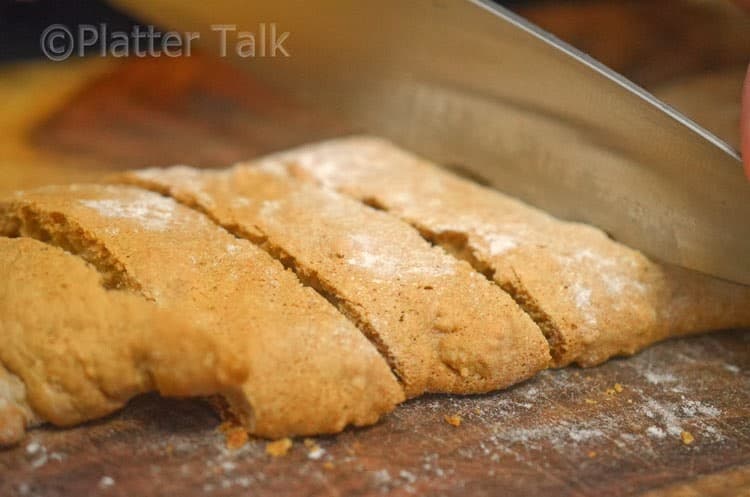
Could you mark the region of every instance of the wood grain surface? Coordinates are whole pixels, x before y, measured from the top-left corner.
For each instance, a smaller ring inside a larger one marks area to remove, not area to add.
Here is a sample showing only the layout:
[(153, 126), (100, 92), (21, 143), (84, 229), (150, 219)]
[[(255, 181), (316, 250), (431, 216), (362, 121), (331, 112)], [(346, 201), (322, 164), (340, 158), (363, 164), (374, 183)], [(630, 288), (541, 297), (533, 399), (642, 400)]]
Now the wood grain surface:
[[(737, 331), (665, 342), (632, 358), (614, 360), (598, 368), (548, 371), (512, 389), (483, 396), (433, 396), (408, 402), (375, 426), (307, 442), (297, 439), (287, 456), (275, 458), (265, 454), (266, 441), (254, 440), (236, 450), (228, 449), (216, 415), (203, 401), (179, 401), (141, 396), (116, 415), (69, 430), (38, 428), (20, 446), (0, 452), (0, 496), (313, 495), (402, 495), (647, 496), (747, 495), (750, 484), (750, 331)], [(85, 60), (62, 64), (36, 62), (0, 67), (0, 93), (5, 104), (0, 120), (0, 192), (50, 183), (88, 181), (122, 168), (182, 163), (214, 168), (274, 150), (345, 133), (353, 128), (330, 117), (313, 114), (219, 62), (198, 56), (186, 59)], [(744, 61), (738, 53), (750, 34), (739, 31), (732, 9), (707, 7), (711, 2), (633, 2), (609, 3), (587, 1), (557, 6), (548, 2), (523, 13), (652, 88), (727, 139), (736, 139), (734, 103)], [(708, 42), (685, 45), (676, 62), (676, 43), (696, 35), (679, 33), (692, 27), (714, 37)], [(449, 425), (444, 416), (460, 416), (460, 426)]]
[[(266, 441), (252, 440), (238, 450), (228, 449), (216, 415), (200, 401), (172, 401), (150, 396), (138, 398), (123, 411), (107, 419), (68, 430), (35, 429), (21, 447), (0, 454), (0, 495), (66, 496), (71, 495), (151, 496), (308, 495), (400, 495), (421, 494), (455, 496), (523, 495), (528, 496), (626, 496), (665, 486), (665, 495), (680, 495), (680, 488), (701, 488), (684, 481), (719, 472), (714, 483), (725, 486), (718, 495), (734, 495), (748, 484), (747, 469), (750, 465), (750, 332), (735, 332), (662, 343), (631, 359), (619, 359), (589, 370), (573, 368), (546, 372), (515, 388), (483, 396), (432, 396), (408, 402), (375, 426), (315, 440), (321, 451), (314, 451), (298, 439), (287, 455), (274, 458), (265, 453)], [(444, 416), (461, 416), (460, 427), (447, 423)], [(688, 431), (695, 440), (687, 446), (680, 437)]]

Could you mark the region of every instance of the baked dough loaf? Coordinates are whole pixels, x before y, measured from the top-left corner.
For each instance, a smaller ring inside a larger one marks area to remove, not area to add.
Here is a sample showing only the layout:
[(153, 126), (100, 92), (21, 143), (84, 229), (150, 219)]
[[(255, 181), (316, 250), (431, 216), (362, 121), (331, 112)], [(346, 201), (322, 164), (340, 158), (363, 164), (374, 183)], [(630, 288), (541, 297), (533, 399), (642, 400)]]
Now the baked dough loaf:
[(690, 271), (653, 262), (637, 251), (611, 240), (600, 230), (586, 225), (564, 222), (508, 196), (459, 177), (384, 140), (367, 137), (354, 137), (312, 145), (270, 156), (238, 167), (247, 170), (258, 167), (317, 183), (383, 209), (415, 226), (426, 238), (470, 262), (512, 295), (541, 327), (550, 343), (555, 364), (561, 366), (574, 362), (586, 366), (598, 364), (615, 355), (631, 354), (654, 342), (671, 336), (750, 325), (750, 288), (721, 281)]
[(22, 438), (26, 426), (48, 421), (59, 426), (67, 426), (109, 414), (137, 394), (155, 390), (164, 395), (186, 396), (228, 393), (238, 389), (248, 374), (242, 351), (219, 347), (213, 338), (189, 323), (128, 292), (105, 290), (96, 270), (75, 256), (35, 240), (0, 238), (0, 413), (0, 446), (14, 443)]
[(163, 170), (146, 170), (126, 175), (126, 180), (167, 194), (204, 212), (231, 231), (262, 246), (298, 273), (300, 277), (328, 297), (377, 344), (400, 378), (409, 397), (429, 392), (474, 393), (499, 389), (528, 378), (548, 365), (550, 358), (547, 344), (540, 330), (507, 294), (464, 262), (429, 244), (408, 224), (339, 194), (281, 176), (246, 168), (221, 172), (204, 172), (184, 166)]
[(67, 187), (49, 187), (19, 194), (0, 204), (0, 234), (33, 237), (64, 248), (84, 258), (99, 269), (108, 288), (128, 288), (197, 324), (225, 350), (241, 350), (250, 373), (239, 391), (224, 393), (232, 410), (252, 433), (269, 437), (340, 432), (347, 424), (362, 425), (371, 424), (405, 398), (402, 390), (383, 358), (368, 340), (332, 306), (263, 251), (246, 241), (237, 239), (203, 215), (155, 193), (129, 187), (88, 185), (74, 185)]

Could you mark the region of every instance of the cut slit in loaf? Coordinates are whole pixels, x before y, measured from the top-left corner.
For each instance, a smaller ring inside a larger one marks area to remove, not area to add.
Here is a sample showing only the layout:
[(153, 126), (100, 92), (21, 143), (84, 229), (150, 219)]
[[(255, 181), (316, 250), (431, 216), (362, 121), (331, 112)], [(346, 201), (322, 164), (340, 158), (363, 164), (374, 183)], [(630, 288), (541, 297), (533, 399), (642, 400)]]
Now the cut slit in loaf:
[(197, 327), (129, 292), (109, 291), (102, 286), (100, 274), (82, 260), (62, 250), (28, 238), (0, 238), (0, 339), (0, 446), (19, 442), (27, 427), (48, 421), (60, 426), (68, 426), (108, 414), (118, 409), (136, 394), (153, 391), (172, 396), (205, 395), (220, 393), (231, 394), (248, 375), (242, 349), (231, 350), (223, 347)]
[(610, 239), (602, 231), (590, 226), (562, 221), (506, 195), (457, 176), (384, 140), (371, 137), (351, 137), (302, 147), (235, 166), (236, 171), (260, 169), (310, 182), (342, 193), (379, 208), (413, 225), (427, 239), (468, 262), (508, 292), (534, 319), (548, 338), (555, 366), (573, 363), (590, 367), (617, 355), (630, 355), (655, 342), (671, 337), (713, 330), (747, 327), (750, 323), (750, 287), (733, 284), (677, 267), (653, 262), (639, 252)]
[(548, 347), (539, 329), (508, 295), (469, 266), (423, 240), (413, 228), (397, 219), (347, 198), (291, 179), (251, 169), (220, 172), (201, 172), (194, 169), (177, 167), (161, 171), (148, 171), (149, 181), (140, 181), (139, 185), (161, 191), (202, 212), (237, 235), (254, 241), (294, 269), (301, 278), (326, 295), (377, 344), (403, 382), (408, 398), (428, 392), (468, 394), (497, 390), (527, 378), (549, 365)]
[[(131, 299), (158, 316), (181, 316), (168, 327), (189, 329), (205, 347), (238, 353), (246, 376), (230, 375), (209, 387), (176, 395), (222, 394), (233, 413), (251, 433), (270, 438), (338, 432), (348, 425), (370, 425), (406, 398), (429, 392), (470, 393), (494, 390), (521, 381), (549, 365), (597, 364), (614, 355), (630, 354), (668, 336), (750, 325), (750, 289), (654, 262), (588, 226), (563, 222), (500, 193), (471, 183), (377, 138), (357, 137), (303, 147), (213, 173), (182, 167), (128, 172), (114, 180), (131, 186), (74, 185), (20, 192), (0, 204), (0, 235), (28, 238), (0, 239), (0, 261), (6, 257), (10, 275), (25, 274), (8, 242), (34, 244), (82, 266), (96, 284), (44, 269), (50, 262), (39, 258), (34, 281), (16, 277), (4, 282), (6, 292), (22, 290), (35, 299), (53, 282), (67, 281), (76, 292), (99, 292), (105, 300)], [(66, 421), (47, 411), (33, 387), (36, 377), (44, 381), (46, 371), (30, 373), (14, 361), (14, 350), (30, 345), (12, 334), (17, 327), (39, 334), (39, 319), (23, 315), (0, 322), (0, 339), (15, 336), (13, 346), (0, 353), (0, 444), (6, 428), (45, 420), (64, 425), (112, 412), (135, 393), (161, 387), (147, 382), (121, 388), (117, 404), (85, 403)], [(152, 326), (138, 345), (146, 355), (159, 348), (157, 337), (171, 333)], [(99, 320), (88, 326), (88, 336), (109, 335), (110, 320)], [(64, 315), (49, 307), (43, 320), (84, 313), (69, 305)], [(121, 359), (124, 367), (144, 366), (130, 355)], [(39, 350), (34, 354), (56, 356), (57, 350)]]
[(247, 241), (239, 240), (197, 212), (157, 194), (130, 187), (79, 185), (68, 187), (49, 187), (17, 195), (0, 206), (1, 231), (6, 235), (35, 237), (74, 252), (104, 273), (109, 285), (136, 293), (200, 326), (206, 335), (227, 350), (244, 350), (243, 361), (249, 372), (240, 389), (223, 394), (236, 417), (254, 434), (272, 438), (290, 435), (306, 435), (340, 432), (346, 425), (370, 425), (404, 399), (403, 391), (384, 360), (359, 331), (312, 289), (302, 286), (295, 276), (261, 250)]

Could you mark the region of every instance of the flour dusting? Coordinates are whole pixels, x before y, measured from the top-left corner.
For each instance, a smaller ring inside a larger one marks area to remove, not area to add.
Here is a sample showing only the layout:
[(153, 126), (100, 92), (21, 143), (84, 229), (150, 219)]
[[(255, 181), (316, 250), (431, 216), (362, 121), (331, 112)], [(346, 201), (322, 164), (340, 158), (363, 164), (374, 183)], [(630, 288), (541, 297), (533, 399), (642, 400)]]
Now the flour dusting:
[(393, 250), (388, 246), (380, 243), (378, 239), (363, 233), (356, 233), (349, 236), (349, 241), (352, 247), (352, 255), (345, 260), (347, 264), (375, 273), (379, 278), (392, 278), (398, 276), (412, 275), (437, 277), (454, 274), (455, 268), (454, 260), (446, 256), (441, 258), (442, 252), (432, 251), (415, 261), (417, 257), (406, 257), (397, 250)]
[(660, 385), (666, 383), (673, 383), (677, 382), (677, 378), (673, 374), (669, 373), (660, 373), (649, 369), (643, 373), (645, 377), (648, 382), (655, 385)]
[(515, 237), (504, 234), (497, 233), (495, 234), (491, 234), (486, 237), (489, 243), (489, 251), (491, 256), (497, 256), (518, 247), (518, 241)]
[(84, 199), (79, 201), (80, 204), (95, 211), (102, 216), (108, 218), (129, 220), (138, 223), (144, 230), (161, 232), (166, 230), (172, 223), (176, 204), (173, 200), (156, 195), (144, 195), (134, 199)]

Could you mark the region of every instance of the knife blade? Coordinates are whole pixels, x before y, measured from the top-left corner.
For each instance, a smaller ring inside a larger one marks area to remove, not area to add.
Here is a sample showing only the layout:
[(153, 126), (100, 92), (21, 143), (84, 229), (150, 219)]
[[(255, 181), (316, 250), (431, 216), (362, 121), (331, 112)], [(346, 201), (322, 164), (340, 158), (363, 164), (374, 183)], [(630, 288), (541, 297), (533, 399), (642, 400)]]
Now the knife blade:
[[(234, 59), (237, 64), (298, 100), (346, 119), (357, 130), (383, 136), (436, 162), (459, 165), (495, 187), (565, 219), (588, 223), (602, 228), (614, 238), (659, 260), (750, 285), (750, 185), (744, 180), (739, 154), (723, 141), (618, 74), (518, 16), (488, 0), (385, 0), (378, 2), (323, 0), (312, 3), (293, 0), (259, 1), (222, 0), (208, 4), (178, 0), (114, 0), (133, 11), (166, 26), (205, 32), (209, 25), (233, 23), (240, 28), (272, 23), (289, 34), (290, 57)], [(206, 36), (207, 45), (218, 41)]]

